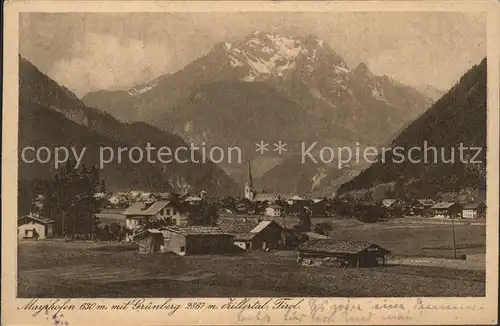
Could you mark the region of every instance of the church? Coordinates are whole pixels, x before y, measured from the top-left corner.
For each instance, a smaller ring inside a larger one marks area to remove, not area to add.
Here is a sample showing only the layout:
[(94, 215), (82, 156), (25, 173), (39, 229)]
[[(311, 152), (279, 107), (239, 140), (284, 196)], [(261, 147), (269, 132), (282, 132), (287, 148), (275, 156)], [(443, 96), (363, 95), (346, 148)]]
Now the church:
[(264, 202), (273, 203), (280, 200), (280, 196), (275, 193), (270, 193), (264, 192), (258, 193), (255, 189), (253, 185), (253, 180), (250, 161), (248, 163), (248, 171), (247, 180), (245, 184), (244, 195), (245, 198), (252, 202)]

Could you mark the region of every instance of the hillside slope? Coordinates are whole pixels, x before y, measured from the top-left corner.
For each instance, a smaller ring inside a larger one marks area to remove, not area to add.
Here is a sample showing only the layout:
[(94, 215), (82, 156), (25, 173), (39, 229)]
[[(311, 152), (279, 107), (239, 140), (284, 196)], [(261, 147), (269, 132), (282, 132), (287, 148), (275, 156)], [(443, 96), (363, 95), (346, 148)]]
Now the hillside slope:
[[(414, 146), (422, 149), (422, 153), (414, 152), (413, 159), (422, 163), (411, 163), (406, 160), (402, 164), (393, 163), (393, 157), (399, 162), (400, 158), (387, 152), (385, 164), (381, 161), (372, 165), (355, 178), (341, 186), (339, 192), (343, 194), (359, 190), (367, 190), (378, 185), (393, 183), (395, 192), (403, 196), (434, 196), (439, 193), (458, 192), (468, 189), (477, 192), (483, 192), (486, 184), (486, 152), (487, 62), (485, 57), (482, 62), (469, 70), (460, 80), (457, 84), (440, 99), (425, 113), (400, 134), (391, 144), (392, 148), (399, 146), (404, 148), (405, 152)], [(476, 150), (463, 150), (463, 160), (461, 160), (459, 146), (468, 147), (477, 147), (483, 148), (475, 159)], [(424, 150), (426, 141), (428, 150), (427, 163), (424, 162)], [(430, 147), (437, 147), (437, 161), (434, 160), (434, 151)], [(447, 163), (452, 157), (454, 162)], [(472, 159), (481, 163), (473, 163)]]
[[(85, 105), (72, 93), (42, 73), (27, 60), (20, 58), (19, 74), (20, 78), (19, 93), (20, 134), (19, 151), (26, 146), (42, 145), (52, 148), (56, 146), (68, 146), (87, 147), (89, 163), (97, 163), (99, 147), (111, 147), (117, 152), (119, 147), (130, 148), (136, 146), (144, 149), (147, 143), (157, 148), (165, 146), (174, 150), (181, 146), (188, 146), (181, 137), (141, 122), (131, 123), (121, 123), (110, 115)], [(221, 169), (211, 162), (203, 163), (173, 163), (162, 164), (156, 159), (157, 163), (152, 163), (144, 159), (142, 163), (135, 164), (127, 158), (120, 163), (116, 160), (104, 168), (103, 175), (110, 189), (137, 187), (153, 190), (178, 190), (205, 191), (215, 194), (230, 194), (237, 190), (235, 184)], [(20, 162), (19, 179), (46, 178), (51, 177), (49, 164), (28, 164)]]

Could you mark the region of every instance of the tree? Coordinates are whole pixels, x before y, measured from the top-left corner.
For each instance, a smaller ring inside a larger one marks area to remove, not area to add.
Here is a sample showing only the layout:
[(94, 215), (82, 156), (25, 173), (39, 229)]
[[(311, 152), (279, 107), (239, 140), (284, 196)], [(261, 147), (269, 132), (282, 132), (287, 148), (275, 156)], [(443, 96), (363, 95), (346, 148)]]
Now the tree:
[(311, 222), (311, 214), (310, 210), (304, 210), (300, 213), (299, 218), (299, 229), (303, 231), (310, 231), (312, 223)]
[(219, 216), (216, 204), (207, 202), (206, 200), (202, 200), (200, 205), (191, 205), (188, 208), (188, 225), (215, 225), (217, 220)]
[(71, 161), (69, 159), (66, 164), (58, 171), (53, 180), (45, 180), (33, 185), (35, 195), (43, 193), (43, 204), (40, 205), (43, 215), (55, 221), (54, 230), (54, 235), (78, 237), (82, 236), (87, 239), (94, 237), (99, 223), (94, 214), (99, 210), (99, 204), (94, 196), (96, 186), (100, 186), (100, 180), (95, 179), (95, 172), (89, 171), (84, 167), (79, 170), (75, 169)]
[(109, 229), (111, 235), (111, 239), (115, 241), (120, 240), (122, 227), (121, 229), (121, 227), (118, 223), (114, 222), (110, 224)]

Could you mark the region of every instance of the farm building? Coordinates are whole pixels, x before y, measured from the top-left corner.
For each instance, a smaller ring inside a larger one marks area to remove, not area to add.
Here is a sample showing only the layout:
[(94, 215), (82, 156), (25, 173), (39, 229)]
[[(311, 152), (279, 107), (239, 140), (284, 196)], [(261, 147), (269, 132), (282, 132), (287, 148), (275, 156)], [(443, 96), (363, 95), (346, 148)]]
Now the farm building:
[(375, 244), (364, 241), (355, 241), (326, 239), (310, 239), (297, 248), (299, 262), (307, 261), (312, 262), (321, 262), (325, 260), (331, 260), (338, 263), (343, 266), (369, 267), (378, 265), (380, 261), (384, 265), (386, 255), (390, 254), (390, 251)]
[(54, 224), (54, 221), (49, 219), (44, 218), (37, 215), (30, 214), (30, 215), (23, 216), (18, 219), (18, 229), (17, 233), (20, 240), (25, 239), (44, 239), (52, 237)]
[(234, 244), (239, 247), (245, 250), (252, 249), (277, 249), (283, 245), (284, 229), (277, 223), (273, 221), (262, 221), (248, 232), (239, 234), (235, 236), (234, 240)]
[(417, 215), (428, 215), (432, 213), (432, 207), (435, 203), (434, 200), (430, 199), (417, 199), (412, 202), (411, 207), (413, 213)]
[(134, 235), (132, 240), (138, 245), (137, 252), (140, 253), (150, 253), (161, 252), (164, 245), (164, 241), (163, 234), (160, 230), (156, 229), (149, 229), (138, 232)]
[(164, 242), (162, 251), (171, 251), (180, 255), (199, 254), (209, 254), (230, 252), (234, 246), (232, 241), (233, 236), (227, 233), (223, 232), (220, 228), (207, 226), (192, 226), (188, 227), (165, 227), (160, 229), (163, 235)]
[(131, 205), (122, 213), (125, 217), (126, 221), (126, 228), (131, 231), (134, 232), (138, 230), (146, 224), (151, 222), (162, 221), (166, 224), (181, 226), (187, 225), (187, 216), (180, 212), (179, 206), (170, 201), (159, 200), (161, 201), (149, 202), (136, 202)]
[(455, 217), (459, 216), (462, 212), (462, 208), (460, 204), (453, 202), (440, 202), (435, 204), (431, 207), (434, 217), (441, 217), (448, 218)]
[(266, 206), (265, 213), (266, 216), (277, 217), (281, 216), (283, 212), (283, 208), (281, 206), (275, 205), (271, 205), (267, 207)]
[(192, 254), (209, 254), (230, 252), (234, 246), (232, 242), (233, 236), (223, 232), (218, 227), (201, 226), (179, 227), (163, 227), (156, 229), (150, 229), (138, 232), (133, 237), (133, 241), (137, 243), (139, 253), (172, 252), (182, 256)]
[(462, 216), (463, 218), (472, 219), (484, 217), (486, 212), (486, 206), (484, 203), (480, 202), (481, 203), (468, 203), (463, 206), (462, 212)]
[(235, 235), (235, 236), (239, 234), (248, 233), (257, 226), (260, 222), (260, 220), (253, 218), (234, 218), (232, 219), (222, 219), (218, 220), (217, 224), (220, 229), (225, 232), (231, 234)]

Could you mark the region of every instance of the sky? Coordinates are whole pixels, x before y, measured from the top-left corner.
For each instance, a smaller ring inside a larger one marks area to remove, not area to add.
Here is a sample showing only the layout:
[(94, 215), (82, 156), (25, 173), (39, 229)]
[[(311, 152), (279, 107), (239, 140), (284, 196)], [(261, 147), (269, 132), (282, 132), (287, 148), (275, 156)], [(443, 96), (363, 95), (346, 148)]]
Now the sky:
[(430, 85), (444, 91), (450, 88), (467, 70), (486, 56), (486, 16), (480, 13), (438, 12), (372, 12), (306, 13), (248, 12), (244, 13), (21, 13), (20, 18), (19, 51), (22, 56), (29, 60), (47, 75), (81, 96), (90, 91), (103, 90), (126, 89), (151, 80), (163, 74), (178, 71), (194, 60), (204, 55), (218, 42), (242, 39), (256, 30), (302, 36), (312, 34), (322, 39), (353, 68), (361, 62), (366, 63), (372, 72), (379, 75), (387, 75), (410, 86)]

